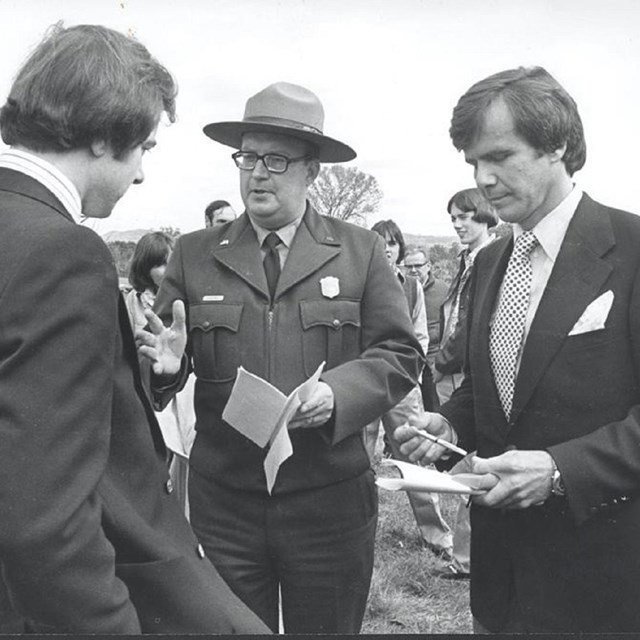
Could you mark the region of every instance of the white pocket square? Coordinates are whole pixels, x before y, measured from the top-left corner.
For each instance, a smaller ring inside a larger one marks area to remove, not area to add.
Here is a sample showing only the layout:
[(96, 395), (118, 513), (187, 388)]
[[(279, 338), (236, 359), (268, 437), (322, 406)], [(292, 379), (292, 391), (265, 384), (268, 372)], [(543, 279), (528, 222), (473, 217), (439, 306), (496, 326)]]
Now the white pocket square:
[(614, 291), (608, 290), (588, 305), (582, 315), (575, 324), (568, 335), (572, 336), (603, 329), (610, 311), (614, 298)]

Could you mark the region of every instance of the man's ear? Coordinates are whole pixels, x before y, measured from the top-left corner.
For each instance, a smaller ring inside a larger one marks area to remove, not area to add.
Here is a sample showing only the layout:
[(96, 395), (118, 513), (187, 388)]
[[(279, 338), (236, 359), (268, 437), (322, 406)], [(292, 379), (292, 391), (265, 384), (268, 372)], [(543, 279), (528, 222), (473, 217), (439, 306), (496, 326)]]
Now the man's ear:
[(320, 165), (319, 161), (315, 160), (311, 160), (307, 165), (307, 186), (310, 186), (314, 182), (318, 175), (320, 170)]
[(565, 140), (565, 143), (549, 154), (552, 162), (558, 162), (562, 161), (567, 149), (567, 143)]
[(91, 153), (94, 157), (99, 158), (105, 155), (109, 151), (109, 146), (107, 142), (103, 140), (96, 140), (91, 143), (90, 148)]

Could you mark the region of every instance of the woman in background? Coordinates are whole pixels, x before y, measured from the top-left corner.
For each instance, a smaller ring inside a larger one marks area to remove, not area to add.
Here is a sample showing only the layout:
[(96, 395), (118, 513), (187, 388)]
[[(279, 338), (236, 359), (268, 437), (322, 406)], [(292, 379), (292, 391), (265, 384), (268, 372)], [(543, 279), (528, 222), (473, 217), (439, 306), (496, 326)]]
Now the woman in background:
[[(405, 243), (403, 235), (396, 223), (392, 220), (383, 220), (374, 224), (371, 230), (379, 234), (385, 240), (385, 249), (388, 262), (403, 287), (415, 333), (426, 355), (428, 347), (428, 335), (426, 310), (422, 285), (416, 277), (405, 274), (400, 268), (405, 252)], [(451, 530), (441, 515), (439, 504), (439, 497), (437, 493), (407, 492), (421, 536), (428, 547), (449, 556), (453, 545)], [(434, 407), (423, 407), (421, 385), (417, 385), (403, 400), (376, 421), (365, 427), (364, 432), (365, 445), (372, 461), (381, 420), (388, 444), (395, 459), (409, 461), (400, 452), (398, 443), (393, 439), (393, 433), (397, 427), (408, 422), (410, 416), (422, 415), (423, 409), (432, 410)], [(431, 368), (427, 364), (421, 375), (428, 376), (433, 386)]]
[[(146, 327), (147, 321), (143, 311), (152, 308), (168, 262), (171, 256), (174, 242), (172, 238), (163, 232), (152, 232), (143, 236), (137, 244), (130, 266), (129, 281), (133, 288), (127, 295), (126, 303), (133, 331)], [(195, 415), (193, 407), (193, 382), (188, 381), (183, 390), (177, 394), (163, 411), (155, 413), (167, 447), (172, 453), (169, 471), (175, 492), (188, 518), (189, 512), (187, 497), (188, 459), (195, 434)]]
[(153, 232), (142, 236), (136, 246), (129, 270), (129, 282), (133, 288), (126, 297), (126, 302), (133, 331), (145, 327), (147, 323), (143, 310), (152, 308), (169, 259), (173, 249), (173, 239), (164, 232)]

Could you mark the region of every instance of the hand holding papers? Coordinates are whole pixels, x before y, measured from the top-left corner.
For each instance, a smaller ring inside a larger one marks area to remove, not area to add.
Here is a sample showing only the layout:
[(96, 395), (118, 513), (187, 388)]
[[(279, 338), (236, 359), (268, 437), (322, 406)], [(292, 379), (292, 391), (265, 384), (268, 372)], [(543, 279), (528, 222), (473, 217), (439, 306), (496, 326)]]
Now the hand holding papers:
[(419, 467), (419, 466), (397, 460), (389, 459), (384, 464), (394, 464), (400, 471), (402, 478), (378, 478), (375, 483), (382, 488), (389, 490), (419, 491), (476, 495), (482, 494), (495, 485), (498, 479), (492, 474), (481, 475), (477, 474), (463, 474), (451, 475), (439, 472), (435, 469)]
[(248, 438), (264, 449), (269, 444), (269, 450), (264, 462), (264, 467), (267, 483), (267, 490), (271, 493), (280, 465), (293, 453), (287, 426), (301, 404), (306, 401), (314, 390), (324, 366), (324, 361), (312, 376), (287, 396), (265, 380), (247, 371), (242, 367), (238, 367), (238, 374), (223, 414), (223, 419)]

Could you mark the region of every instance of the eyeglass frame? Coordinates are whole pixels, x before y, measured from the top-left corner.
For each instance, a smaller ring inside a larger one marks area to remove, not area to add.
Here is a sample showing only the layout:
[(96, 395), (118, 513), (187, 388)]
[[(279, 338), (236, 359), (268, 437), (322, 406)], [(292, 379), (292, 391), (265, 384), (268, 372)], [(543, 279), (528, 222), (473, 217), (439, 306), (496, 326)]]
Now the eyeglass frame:
[[(285, 174), (291, 163), (311, 159), (311, 155), (307, 154), (299, 157), (289, 158), (283, 154), (273, 153), (268, 153), (261, 155), (255, 152), (238, 150), (231, 155), (232, 158), (238, 169), (246, 171), (254, 171), (259, 161), (262, 161), (265, 168), (269, 173), (280, 174)], [(284, 170), (280, 171), (275, 171), (269, 168), (264, 159), (270, 156), (275, 156), (284, 159), (286, 162), (286, 166)], [(241, 167), (238, 163), (237, 158), (245, 154), (250, 154), (255, 156), (256, 158), (255, 164), (250, 168)]]
[(429, 262), (428, 260), (423, 263), (419, 264), (407, 265), (403, 265), (406, 271), (418, 270), (421, 269), (430, 264), (430, 260)]

